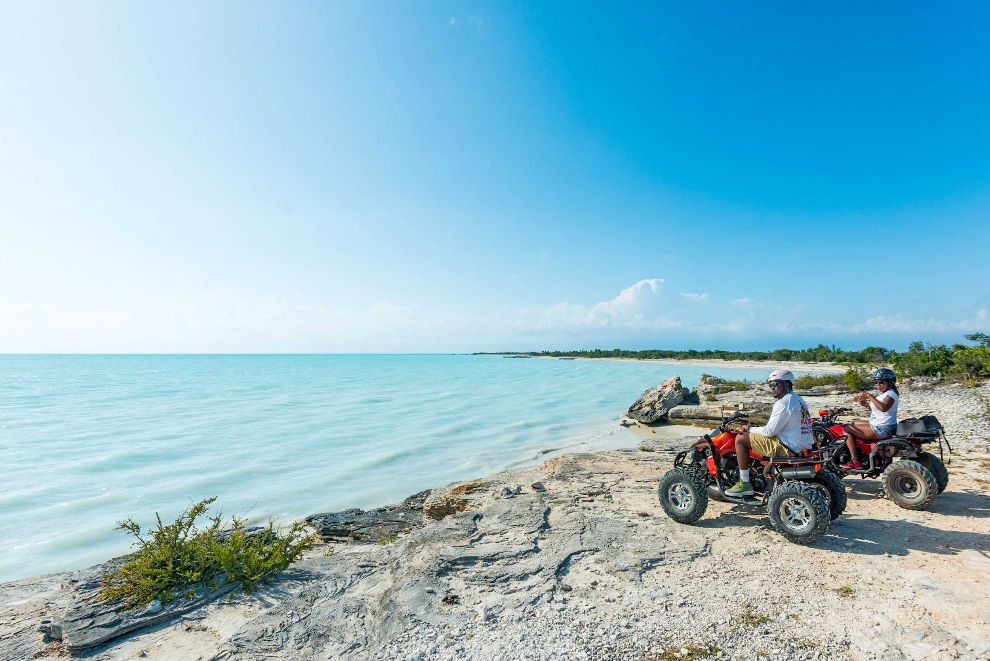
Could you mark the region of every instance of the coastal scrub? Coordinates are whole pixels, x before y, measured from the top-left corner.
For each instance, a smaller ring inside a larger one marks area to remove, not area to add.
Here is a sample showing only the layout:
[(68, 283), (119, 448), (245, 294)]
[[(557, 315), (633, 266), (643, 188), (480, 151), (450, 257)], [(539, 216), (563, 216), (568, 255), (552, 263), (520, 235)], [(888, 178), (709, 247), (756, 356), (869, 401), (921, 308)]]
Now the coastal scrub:
[(149, 604), (156, 599), (165, 605), (175, 598), (189, 596), (202, 587), (213, 591), (223, 585), (238, 584), (246, 592), (252, 592), (258, 582), (286, 568), (312, 546), (312, 541), (303, 531), (305, 524), (296, 522), (286, 533), (279, 533), (272, 522), (262, 529), (248, 530), (241, 518), (231, 517), (229, 527), (223, 530), (223, 516), (219, 513), (209, 518), (206, 528), (197, 527), (196, 522), (216, 499), (210, 498), (196, 503), (181, 513), (174, 523), (164, 524), (156, 513), (157, 525), (144, 533), (139, 524), (129, 518), (118, 523), (116, 529), (125, 531), (136, 538), (137, 551), (120, 567), (104, 576), (98, 599), (105, 601), (120, 601), (131, 607)]

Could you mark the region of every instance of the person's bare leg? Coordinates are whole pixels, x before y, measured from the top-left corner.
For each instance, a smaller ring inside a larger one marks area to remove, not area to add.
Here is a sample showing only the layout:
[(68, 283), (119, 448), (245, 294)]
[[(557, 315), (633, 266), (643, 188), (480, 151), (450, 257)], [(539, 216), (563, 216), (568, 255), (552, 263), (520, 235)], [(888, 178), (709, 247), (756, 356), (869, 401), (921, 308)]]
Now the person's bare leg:
[(749, 432), (740, 432), (735, 439), (735, 445), (738, 465), (741, 470), (746, 470), (750, 468), (749, 450), (751, 446)]
[(847, 436), (846, 445), (850, 453), (850, 461), (859, 463), (858, 452), (856, 445), (856, 438), (867, 440), (877, 440), (877, 437), (870, 426), (869, 421), (860, 419), (844, 425), (843, 428)]

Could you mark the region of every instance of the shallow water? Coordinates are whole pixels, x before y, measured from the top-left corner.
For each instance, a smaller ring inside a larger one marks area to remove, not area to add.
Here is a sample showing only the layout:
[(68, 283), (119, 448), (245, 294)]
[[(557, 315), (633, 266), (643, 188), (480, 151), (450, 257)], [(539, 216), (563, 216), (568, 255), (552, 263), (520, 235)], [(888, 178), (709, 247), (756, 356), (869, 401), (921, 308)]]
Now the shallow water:
[(704, 371), (752, 379), (765, 379), (765, 370), (728, 370), (653, 363), (505, 358), (498, 356), (428, 355), (308, 355), (222, 356), (0, 356), (0, 581), (91, 565), (129, 550), (129, 537), (113, 528), (117, 521), (130, 516), (146, 526), (158, 511), (167, 520), (201, 497), (217, 496), (225, 512), (246, 515), (250, 522), (299, 518), (313, 513), (394, 502), (419, 490), (539, 460), (547, 450), (613, 443), (620, 415), (646, 389), (677, 373), (690, 388)]

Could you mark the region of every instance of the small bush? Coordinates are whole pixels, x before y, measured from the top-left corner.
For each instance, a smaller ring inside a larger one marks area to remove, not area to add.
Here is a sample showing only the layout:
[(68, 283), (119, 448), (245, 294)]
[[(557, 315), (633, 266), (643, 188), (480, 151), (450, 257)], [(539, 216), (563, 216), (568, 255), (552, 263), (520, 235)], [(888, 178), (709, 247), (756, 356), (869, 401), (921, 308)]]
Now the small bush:
[(854, 589), (850, 586), (844, 585), (839, 587), (834, 589), (834, 590), (839, 596), (847, 598), (854, 596)]
[(851, 390), (855, 392), (870, 388), (872, 384), (870, 377), (870, 372), (863, 368), (850, 368), (844, 374), (842, 378), (845, 385)]
[(822, 376), (805, 375), (797, 378), (794, 383), (794, 387), (798, 389), (809, 389), (817, 386), (836, 385), (841, 384), (843, 381), (841, 376), (837, 374), (827, 374)]
[(746, 607), (739, 616), (739, 622), (748, 627), (753, 627), (762, 625), (770, 621), (770, 617), (752, 610), (751, 608)]
[(212, 591), (225, 584), (238, 583), (245, 592), (252, 592), (258, 582), (286, 568), (312, 546), (312, 539), (302, 534), (304, 523), (296, 523), (284, 535), (277, 532), (271, 522), (262, 530), (248, 533), (241, 518), (231, 517), (229, 529), (222, 531), (222, 515), (218, 514), (208, 519), (209, 523), (203, 530), (196, 527), (196, 522), (216, 499), (210, 498), (197, 503), (181, 513), (174, 523), (164, 524), (156, 513), (157, 526), (143, 533), (139, 525), (130, 518), (117, 524), (116, 529), (126, 531), (136, 538), (137, 551), (118, 569), (104, 576), (98, 599), (105, 601), (120, 601), (131, 607), (147, 604), (158, 598), (164, 605), (178, 597), (189, 596), (202, 586)]
[(703, 645), (691, 642), (679, 645), (675, 645), (658, 653), (647, 653), (639, 657), (641, 661), (673, 661), (687, 659), (705, 659), (717, 657), (722, 650), (716, 645), (712, 644), (707, 644)]

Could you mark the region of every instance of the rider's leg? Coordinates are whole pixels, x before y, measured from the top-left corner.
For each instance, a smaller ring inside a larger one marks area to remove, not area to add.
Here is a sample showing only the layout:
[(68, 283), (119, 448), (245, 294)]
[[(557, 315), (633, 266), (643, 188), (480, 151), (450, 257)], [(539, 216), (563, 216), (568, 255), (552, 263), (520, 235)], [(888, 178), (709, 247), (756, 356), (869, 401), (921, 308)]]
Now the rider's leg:
[(750, 440), (750, 436), (748, 432), (740, 432), (735, 439), (735, 445), (737, 457), (737, 461), (740, 469), (749, 470), (750, 464), (749, 451), (751, 447)]
[(871, 427), (868, 420), (856, 420), (843, 426), (844, 431), (847, 435), (846, 445), (850, 452), (850, 462), (842, 466), (860, 470), (862, 466), (857, 456), (858, 452), (856, 445), (856, 438), (867, 440), (876, 440), (877, 436)]
[(739, 496), (753, 495), (755, 492), (750, 482), (750, 463), (749, 452), (751, 445), (750, 436), (748, 432), (741, 432), (736, 435), (735, 442), (736, 456), (739, 469), (739, 481), (725, 492), (728, 494)]

